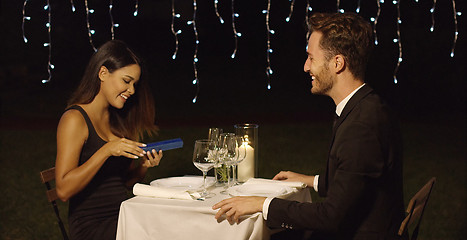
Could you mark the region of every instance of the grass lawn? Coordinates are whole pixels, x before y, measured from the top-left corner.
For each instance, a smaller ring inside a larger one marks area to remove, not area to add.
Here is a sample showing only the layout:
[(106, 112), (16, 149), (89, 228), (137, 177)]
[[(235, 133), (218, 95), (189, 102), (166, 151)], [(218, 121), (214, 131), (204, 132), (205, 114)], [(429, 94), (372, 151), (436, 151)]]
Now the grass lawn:
[[(466, 173), (466, 136), (464, 123), (460, 121), (445, 123), (435, 122), (423, 124), (403, 120), (404, 154), (404, 188), (406, 204), (415, 192), (434, 176), (437, 180), (423, 219), (419, 239), (467, 239), (466, 225), (467, 202)], [(45, 188), (40, 182), (38, 172), (54, 165), (56, 149), (55, 129), (16, 129), (0, 128), (1, 175), (0, 180), (3, 186), (3, 196), (0, 200), (0, 239), (60, 239), (59, 229), (50, 205), (46, 200), (44, 192)], [(324, 167), (330, 136), (330, 122), (324, 121), (305, 124), (261, 124), (259, 134), (259, 167), (260, 177), (271, 178), (281, 170), (290, 170), (310, 174), (319, 173)], [(150, 169), (144, 182), (148, 183), (153, 179), (171, 176), (178, 176), (188, 174), (202, 174), (193, 165), (191, 161), (194, 140), (207, 137), (207, 126), (181, 126), (177, 127), (162, 128), (157, 138), (148, 140), (161, 140), (180, 137), (184, 140), (184, 148), (165, 152), (160, 166)], [(62, 216), (66, 219), (67, 204), (60, 204)], [(233, 131), (233, 126), (228, 126), (221, 126), (226, 131)], [(322, 201), (313, 191), (312, 196), (314, 201)]]

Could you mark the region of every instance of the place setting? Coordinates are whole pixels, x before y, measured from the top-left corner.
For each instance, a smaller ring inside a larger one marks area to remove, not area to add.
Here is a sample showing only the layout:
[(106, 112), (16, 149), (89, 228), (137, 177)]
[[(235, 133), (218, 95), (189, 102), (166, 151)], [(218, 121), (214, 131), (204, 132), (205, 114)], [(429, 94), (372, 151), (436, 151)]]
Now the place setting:
[[(225, 132), (220, 128), (209, 128), (208, 133), (208, 138), (195, 140), (192, 159), (193, 165), (202, 172), (202, 176), (198, 176), (190, 175), (157, 179), (152, 181), (148, 184), (136, 183), (133, 189), (133, 195), (138, 196), (172, 199), (191, 200), (199, 200), (203, 201), (210, 198), (223, 199), (236, 196), (251, 196), (274, 197), (285, 198), (301, 189), (306, 188), (305, 184), (297, 182), (287, 182), (258, 178), (257, 175), (257, 167), (258, 125), (254, 124), (234, 124), (235, 132)], [(169, 150), (183, 147), (182, 139), (173, 139), (149, 144), (146, 148), (150, 148)], [(213, 169), (215, 176), (208, 176), (208, 172)]]

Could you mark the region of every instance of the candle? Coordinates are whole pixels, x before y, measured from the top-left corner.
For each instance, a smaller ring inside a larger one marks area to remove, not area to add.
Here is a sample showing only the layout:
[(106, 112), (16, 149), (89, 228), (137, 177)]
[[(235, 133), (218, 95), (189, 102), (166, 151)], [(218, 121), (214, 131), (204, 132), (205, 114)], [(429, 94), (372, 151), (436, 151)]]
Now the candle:
[[(242, 162), (239, 163), (237, 168), (238, 174), (238, 181), (241, 182), (246, 182), (248, 179), (253, 178), (255, 173), (254, 148), (249, 145), (245, 142), (245, 144), (244, 142), (240, 148), (241, 152), (246, 152), (246, 154), (246, 155)], [(245, 153), (241, 153), (242, 156)]]

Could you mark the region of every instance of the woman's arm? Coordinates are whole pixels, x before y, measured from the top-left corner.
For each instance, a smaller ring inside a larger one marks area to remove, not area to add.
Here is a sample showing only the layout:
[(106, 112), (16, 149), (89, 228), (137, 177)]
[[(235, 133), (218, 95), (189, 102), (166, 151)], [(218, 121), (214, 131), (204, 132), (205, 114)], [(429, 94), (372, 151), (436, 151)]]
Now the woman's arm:
[(57, 195), (62, 201), (66, 201), (79, 192), (89, 183), (107, 159), (111, 156), (123, 156), (134, 159), (144, 155), (142, 149), (138, 146), (143, 146), (143, 144), (123, 138), (108, 142), (92, 155), (85, 163), (78, 167), (80, 153), (85, 142), (88, 136), (88, 132), (86, 123), (80, 112), (76, 110), (70, 110), (65, 112), (60, 120), (57, 130), (57, 146), (56, 171), (56, 181)]

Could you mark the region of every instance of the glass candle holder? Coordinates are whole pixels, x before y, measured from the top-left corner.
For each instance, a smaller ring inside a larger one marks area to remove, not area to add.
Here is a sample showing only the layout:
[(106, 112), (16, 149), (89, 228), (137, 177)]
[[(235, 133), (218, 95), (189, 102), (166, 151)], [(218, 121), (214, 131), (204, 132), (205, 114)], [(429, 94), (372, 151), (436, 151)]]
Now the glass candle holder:
[(238, 177), (238, 182), (246, 182), (248, 179), (258, 177), (258, 132), (259, 124), (234, 124), (235, 134), (238, 136), (242, 136), (244, 140), (244, 144), (243, 145), (246, 149), (246, 155), (242, 162), (239, 163), (237, 171)]

